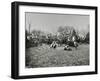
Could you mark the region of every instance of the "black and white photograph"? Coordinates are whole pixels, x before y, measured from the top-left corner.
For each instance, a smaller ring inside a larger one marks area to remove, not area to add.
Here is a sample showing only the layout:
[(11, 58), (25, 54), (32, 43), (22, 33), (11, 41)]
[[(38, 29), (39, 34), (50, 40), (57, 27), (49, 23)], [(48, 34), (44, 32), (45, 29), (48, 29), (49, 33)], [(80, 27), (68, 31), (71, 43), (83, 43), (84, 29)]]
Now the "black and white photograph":
[(27, 68), (31, 68), (48, 67), (60, 67), (77, 66), (88, 66), (89, 64), (89, 55), (90, 47), (89, 49), (90, 44), (89, 43), (90, 36), (90, 32), (89, 28), (90, 28), (89, 18), (90, 20), (89, 15), (71, 14), (59, 14), (53, 13), (55, 14), (49, 13), (39, 13), (29, 12), (25, 12), (25, 32), (26, 37), (25, 41), (26, 46), (25, 53), (25, 67)]
[(12, 78), (16, 79), (33, 78), (51, 77), (62, 76), (82, 75), (91, 74), (97, 74), (97, 8), (96, 6), (70, 5), (55, 4), (41, 3), (21, 2), (13, 2), (12, 5), (12, 58), (11, 62), (12, 66), (11, 73)]

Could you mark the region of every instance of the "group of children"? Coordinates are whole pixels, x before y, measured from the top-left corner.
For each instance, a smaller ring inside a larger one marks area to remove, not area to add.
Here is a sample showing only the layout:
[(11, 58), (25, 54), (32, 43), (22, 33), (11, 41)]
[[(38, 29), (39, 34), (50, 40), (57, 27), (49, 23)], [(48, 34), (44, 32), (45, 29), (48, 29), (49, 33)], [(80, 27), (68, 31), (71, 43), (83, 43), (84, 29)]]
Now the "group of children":
[[(53, 41), (51, 45), (50, 44), (50, 48), (54, 48), (54, 49), (59, 45), (55, 42), (57, 41)], [(65, 45), (64, 48), (64, 50), (71, 51), (72, 50), (69, 45)], [(73, 45), (77, 51), (78, 43), (74, 41), (73, 44), (75, 45)]]

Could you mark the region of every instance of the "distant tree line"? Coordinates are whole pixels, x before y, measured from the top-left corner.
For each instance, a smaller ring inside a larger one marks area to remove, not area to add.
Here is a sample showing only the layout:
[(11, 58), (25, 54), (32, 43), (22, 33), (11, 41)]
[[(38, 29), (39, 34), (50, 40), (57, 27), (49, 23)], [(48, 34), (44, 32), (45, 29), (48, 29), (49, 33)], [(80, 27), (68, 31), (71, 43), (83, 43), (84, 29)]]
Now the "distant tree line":
[(28, 47), (34, 47), (40, 45), (44, 44), (42, 43), (49, 44), (50, 44), (54, 41), (55, 41), (59, 44), (66, 44), (69, 42), (67, 41), (72, 41), (72, 37), (75, 36), (76, 37), (76, 41), (79, 43), (85, 43), (89, 44), (89, 32), (86, 33), (86, 35), (80, 36), (80, 34), (76, 29), (75, 31), (74, 27), (66, 26), (60, 26), (58, 29), (56, 34), (48, 33), (38, 30), (33, 30), (31, 33), (26, 30), (25, 34), (26, 32), (25, 37), (26, 35), (26, 43), (25, 41), (26, 45), (26, 49)]

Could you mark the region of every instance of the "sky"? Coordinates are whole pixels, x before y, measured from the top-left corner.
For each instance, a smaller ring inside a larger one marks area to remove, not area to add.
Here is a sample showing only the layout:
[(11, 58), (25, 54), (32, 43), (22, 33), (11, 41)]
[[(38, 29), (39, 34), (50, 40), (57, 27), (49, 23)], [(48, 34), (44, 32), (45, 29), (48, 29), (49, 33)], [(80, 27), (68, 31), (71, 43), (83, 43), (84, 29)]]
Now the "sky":
[(26, 12), (25, 15), (25, 20), (26, 24), (25, 22), (26, 30), (30, 31), (29, 30), (29, 25), (30, 23), (30, 28), (31, 32), (33, 30), (39, 30), (51, 33), (56, 33), (59, 27), (62, 26), (72, 26), (79, 31), (88, 31), (89, 21), (89, 15), (83, 15), (85, 14), (81, 15), (77, 14), (78, 15), (72, 14), (57, 14), (43, 13), (28, 12)]

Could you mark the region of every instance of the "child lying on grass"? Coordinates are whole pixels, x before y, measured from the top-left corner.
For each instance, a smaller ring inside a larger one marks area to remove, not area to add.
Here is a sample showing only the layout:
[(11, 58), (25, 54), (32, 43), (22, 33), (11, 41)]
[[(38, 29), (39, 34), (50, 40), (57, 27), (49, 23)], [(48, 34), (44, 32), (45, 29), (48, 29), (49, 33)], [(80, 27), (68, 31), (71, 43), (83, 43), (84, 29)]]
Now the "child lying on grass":
[(66, 45), (64, 48), (64, 50), (71, 51), (73, 50), (68, 46), (70, 45)]

